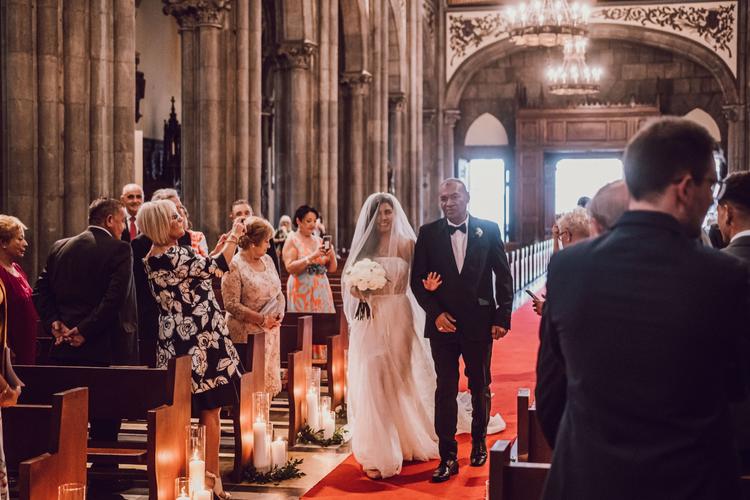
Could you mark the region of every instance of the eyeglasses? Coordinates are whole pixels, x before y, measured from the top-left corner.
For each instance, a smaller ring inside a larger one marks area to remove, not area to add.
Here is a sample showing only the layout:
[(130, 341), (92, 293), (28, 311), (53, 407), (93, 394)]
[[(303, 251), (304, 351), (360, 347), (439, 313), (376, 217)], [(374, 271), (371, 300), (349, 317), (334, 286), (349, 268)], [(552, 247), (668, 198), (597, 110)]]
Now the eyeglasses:
[(171, 217), (171, 219), (177, 221), (181, 221), (182, 219), (182, 217), (178, 214), (177, 213), (173, 213)]

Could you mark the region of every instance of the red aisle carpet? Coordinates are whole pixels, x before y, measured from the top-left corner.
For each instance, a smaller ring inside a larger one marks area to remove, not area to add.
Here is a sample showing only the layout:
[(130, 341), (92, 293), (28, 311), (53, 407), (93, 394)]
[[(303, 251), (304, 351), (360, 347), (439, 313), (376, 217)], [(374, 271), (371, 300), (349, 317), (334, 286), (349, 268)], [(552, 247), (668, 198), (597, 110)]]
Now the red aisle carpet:
[[(458, 436), (460, 473), (444, 484), (433, 484), (428, 481), (439, 461), (405, 463), (400, 475), (384, 480), (374, 481), (367, 478), (352, 455), (306, 494), (303, 498), (357, 498), (361, 497), (425, 499), (432, 498), (446, 498), (466, 500), (485, 499), (485, 482), (488, 476), (489, 462), (482, 468), (470, 467), (468, 461), (470, 450), (470, 436), (466, 434)], [(507, 423), (506, 431), (487, 437), (488, 448), (498, 439), (512, 439), (516, 434), (517, 417), (516, 412), (516, 394), (519, 387), (535, 388), (535, 368), (538, 345), (538, 335), (539, 319), (528, 302), (514, 313), (511, 334), (502, 341), (495, 342), (491, 367), (493, 400), (491, 414), (499, 412)], [(468, 390), (462, 375), (461, 390)]]

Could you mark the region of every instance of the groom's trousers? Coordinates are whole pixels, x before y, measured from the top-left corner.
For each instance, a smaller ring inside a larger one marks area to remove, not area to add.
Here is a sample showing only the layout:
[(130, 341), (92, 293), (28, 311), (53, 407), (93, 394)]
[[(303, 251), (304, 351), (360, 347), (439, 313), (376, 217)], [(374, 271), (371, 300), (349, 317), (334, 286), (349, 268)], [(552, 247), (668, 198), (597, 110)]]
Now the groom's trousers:
[(457, 426), (457, 400), (459, 377), (459, 356), (463, 356), (465, 367), (464, 372), (468, 379), (468, 383), (471, 394), (473, 412), (471, 433), (473, 441), (483, 441), (486, 437), (491, 401), (490, 385), (491, 379), (490, 368), (492, 341), (466, 341), (460, 333), (456, 332), (431, 339), (431, 350), (437, 376), (437, 384), (435, 396), (435, 429), (439, 439), (439, 450), (441, 459), (455, 459), (457, 455), (457, 442), (455, 438)]

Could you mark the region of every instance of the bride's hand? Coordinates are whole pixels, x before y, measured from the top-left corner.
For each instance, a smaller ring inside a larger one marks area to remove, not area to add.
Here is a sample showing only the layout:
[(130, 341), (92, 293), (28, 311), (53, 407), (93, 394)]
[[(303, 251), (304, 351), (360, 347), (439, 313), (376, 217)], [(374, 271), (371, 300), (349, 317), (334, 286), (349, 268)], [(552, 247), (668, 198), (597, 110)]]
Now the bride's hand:
[(356, 286), (352, 286), (350, 291), (352, 296), (360, 300), (365, 300), (365, 297), (363, 293)]
[(438, 273), (430, 272), (427, 277), (427, 278), (422, 280), (423, 285), (426, 290), (432, 292), (438, 289), (442, 283), (441, 277)]

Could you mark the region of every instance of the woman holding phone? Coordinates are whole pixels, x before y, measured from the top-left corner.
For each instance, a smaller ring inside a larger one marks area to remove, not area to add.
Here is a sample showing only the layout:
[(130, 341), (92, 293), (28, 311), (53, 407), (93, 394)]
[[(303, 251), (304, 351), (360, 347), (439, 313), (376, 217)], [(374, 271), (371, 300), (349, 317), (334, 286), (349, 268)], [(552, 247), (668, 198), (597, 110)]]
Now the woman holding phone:
[(239, 238), (240, 251), (233, 257), (227, 273), (222, 276), (222, 292), (230, 337), (234, 343), (248, 343), (248, 336), (252, 336), (254, 352), (263, 352), (265, 361), (264, 391), (274, 395), (281, 391), (279, 341), (280, 325), (285, 309), (285, 301), (279, 276), (271, 258), (267, 253), (274, 228), (264, 219), (257, 217), (249, 217), (245, 222), (245, 234)]
[(298, 230), (288, 236), (282, 254), (284, 265), (290, 274), (287, 284), (287, 294), (288, 310), (292, 312), (335, 313), (332, 291), (326, 274), (335, 272), (338, 267), (334, 247), (329, 237), (321, 238), (313, 234), (319, 215), (316, 209), (305, 204), (295, 211), (295, 221)]

